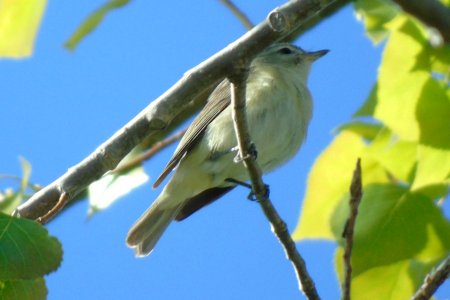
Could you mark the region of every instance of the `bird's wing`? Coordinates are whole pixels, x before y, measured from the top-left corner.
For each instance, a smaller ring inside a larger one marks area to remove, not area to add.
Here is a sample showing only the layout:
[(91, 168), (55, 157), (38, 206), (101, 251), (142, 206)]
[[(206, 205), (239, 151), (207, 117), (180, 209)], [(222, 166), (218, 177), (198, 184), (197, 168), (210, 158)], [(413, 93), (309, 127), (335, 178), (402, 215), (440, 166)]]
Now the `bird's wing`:
[(198, 143), (208, 125), (226, 108), (230, 105), (231, 100), (230, 95), (230, 83), (226, 78), (214, 89), (205, 106), (199, 114), (193, 121), (182, 138), (178, 147), (163, 171), (152, 186), (156, 188), (178, 164), (183, 157)]

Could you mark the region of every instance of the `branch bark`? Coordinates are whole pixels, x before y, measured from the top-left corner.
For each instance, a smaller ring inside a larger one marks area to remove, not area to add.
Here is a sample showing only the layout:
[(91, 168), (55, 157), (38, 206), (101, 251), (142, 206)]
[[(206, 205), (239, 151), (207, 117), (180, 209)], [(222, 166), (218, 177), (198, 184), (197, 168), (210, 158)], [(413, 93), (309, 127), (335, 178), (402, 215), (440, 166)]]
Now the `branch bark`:
[(406, 12), (412, 15), (427, 25), (438, 30), (446, 44), (450, 44), (450, 9), (438, 0), (392, 0), (396, 3)]
[(450, 256), (448, 256), (436, 269), (426, 276), (423, 284), (418, 290), (411, 300), (426, 300), (431, 298), (434, 293), (446, 280), (450, 278)]
[(262, 179), (262, 171), (255, 159), (252, 153), (251, 139), (245, 111), (246, 107), (245, 95), (247, 72), (245, 68), (245, 61), (242, 68), (237, 68), (238, 72), (229, 77), (231, 84), (231, 96), (232, 114), (235, 132), (238, 144), (239, 155), (248, 171), (251, 181), (253, 193), (259, 203), (271, 225), (273, 231), (284, 249), (288, 259), (290, 260), (296, 273), (300, 289), (308, 299), (320, 299), (315, 287), (314, 281), (312, 279), (307, 270), (305, 262), (297, 250), (295, 243), (292, 239), (287, 229), (287, 225), (281, 218), (268, 197), (268, 190)]
[(234, 64), (244, 60), (250, 60), (269, 45), (287, 35), (310, 17), (335, 0), (301, 0), (299, 1), (291, 1), (273, 10), (264, 21), (230, 45), (186, 73), (179, 81), (147, 107), (132, 120), (101, 145), (91, 154), (60, 177), (31, 197), (28, 201), (17, 208), (14, 214), (31, 219), (37, 219), (45, 215), (55, 207), (62, 194), (66, 193), (67, 201), (71, 201), (91, 183), (98, 179), (108, 171), (113, 170), (118, 164), (132, 149), (146, 138), (151, 137), (165, 130), (170, 124), (174, 117), (180, 113), (194, 97), (226, 76), (234, 68)]

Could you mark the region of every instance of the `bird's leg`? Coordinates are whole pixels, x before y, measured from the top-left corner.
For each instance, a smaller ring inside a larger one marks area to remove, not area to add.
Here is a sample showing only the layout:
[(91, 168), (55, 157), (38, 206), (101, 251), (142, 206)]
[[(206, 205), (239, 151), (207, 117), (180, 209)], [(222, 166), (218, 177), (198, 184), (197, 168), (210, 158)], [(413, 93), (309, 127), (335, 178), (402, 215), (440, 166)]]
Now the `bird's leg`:
[[(247, 155), (251, 157), (256, 160), (257, 158), (257, 152), (255, 144), (252, 141), (250, 144), (249, 151)], [(237, 153), (233, 160), (235, 162), (233, 163), (238, 163), (242, 162), (244, 158), (248, 158), (246, 157), (242, 158), (240, 155), (238, 146), (232, 148), (232, 151), (236, 151)]]
[[(248, 188), (251, 190), (247, 197), (247, 199), (253, 201), (257, 201), (257, 199), (255, 196), (255, 194), (252, 188), (252, 185), (248, 183), (231, 178), (228, 178), (224, 180), (227, 182), (228, 182)], [(265, 192), (266, 190), (265, 198), (268, 198), (270, 193), (269, 185), (265, 184)]]

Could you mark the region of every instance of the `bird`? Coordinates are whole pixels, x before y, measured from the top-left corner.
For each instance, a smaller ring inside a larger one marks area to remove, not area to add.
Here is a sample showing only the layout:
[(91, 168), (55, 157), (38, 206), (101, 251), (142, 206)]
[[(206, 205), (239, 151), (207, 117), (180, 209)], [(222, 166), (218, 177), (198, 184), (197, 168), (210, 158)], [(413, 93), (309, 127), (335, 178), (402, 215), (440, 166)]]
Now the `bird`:
[[(204, 107), (193, 121), (180, 141), (171, 159), (152, 187), (158, 187), (169, 174), (174, 172), (157, 198), (131, 228), (126, 239), (127, 247), (134, 248), (136, 257), (144, 257), (151, 253), (160, 238), (171, 222), (184, 220), (195, 212), (218, 199), (236, 187), (238, 183), (248, 181), (249, 175), (242, 163), (236, 162), (237, 144), (232, 117), (230, 81), (224, 78), (210, 95)], [(312, 63), (330, 51), (324, 50), (308, 52), (297, 46), (287, 43), (275, 43), (268, 47), (255, 57), (249, 65), (246, 83), (246, 113), (251, 138), (257, 152), (256, 160), (264, 173), (270, 172), (286, 162), (296, 154), (305, 139), (313, 108), (312, 98), (307, 86), (307, 81)]]

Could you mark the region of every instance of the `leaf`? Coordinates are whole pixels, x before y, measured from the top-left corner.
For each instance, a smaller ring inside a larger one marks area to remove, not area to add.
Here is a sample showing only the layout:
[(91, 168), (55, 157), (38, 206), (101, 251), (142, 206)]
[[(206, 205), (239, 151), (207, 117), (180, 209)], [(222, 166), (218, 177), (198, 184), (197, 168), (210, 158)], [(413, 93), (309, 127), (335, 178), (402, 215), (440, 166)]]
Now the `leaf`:
[[(431, 201), (424, 199), (419, 200), (426, 200), (416, 208), (411, 204), (411, 208), (420, 211), (424, 205), (430, 207), (424, 211), (424, 218), (420, 213), (418, 216), (410, 215), (402, 220), (406, 222), (401, 226), (407, 227), (411, 224), (416, 222), (417, 218), (423, 219), (419, 223), (424, 225), (418, 232), (421, 237), (424, 232), (425, 239), (420, 250), (409, 257), (395, 262), (372, 267), (358, 274), (353, 273), (352, 280), (352, 288), (351, 299), (409, 299), (423, 282), (423, 278), (444, 258), (448, 255), (450, 244), (448, 233), (450, 226), (448, 220), (446, 220), (441, 211), (434, 206)], [(391, 246), (396, 253), (408, 246), (404, 244), (405, 235), (418, 228), (414, 227), (405, 231), (398, 235), (398, 239), (392, 240)], [(343, 247), (338, 247), (335, 258), (336, 267), (341, 283), (343, 276), (343, 267), (342, 263)], [(354, 263), (364, 262), (364, 257), (355, 257), (365, 253), (360, 252), (358, 253), (353, 253)], [(391, 252), (388, 248), (383, 255), (386, 257), (391, 257)], [(394, 211), (391, 217), (392, 219), (399, 211)], [(390, 227), (382, 228), (386, 232)], [(361, 219), (360, 215), (357, 220), (357, 224)], [(371, 247), (371, 251), (378, 251)], [(359, 239), (358, 243), (364, 242)], [(397, 249), (397, 242), (399, 249)]]
[(4, 214), (0, 214), (0, 280), (23, 279), (33, 279), (44, 275), (56, 270), (59, 266), (62, 259), (62, 250), (61, 245), (57, 239), (48, 235), (47, 230), (39, 224), (31, 220), (15, 218)]
[[(415, 178), (411, 189), (415, 191), (432, 186), (444, 185), (448, 187), (450, 183), (450, 150), (438, 149), (420, 144), (418, 151), (418, 164)], [(445, 194), (435, 195), (442, 197), (446, 195)]]
[(20, 159), (22, 170), (22, 177), (20, 181), (20, 187), (18, 191), (14, 192), (10, 189), (7, 190), (3, 193), (0, 192), (0, 212), (7, 214), (11, 214), (14, 210), (23, 200), (26, 196), (25, 194), (27, 189), (29, 185), (29, 180), (31, 173), (31, 164), (24, 158), (20, 157)]
[(383, 128), (369, 146), (365, 149), (364, 153), (374, 159), (390, 173), (396, 180), (400, 180), (407, 183), (412, 183), (412, 173), (414, 170), (415, 165), (417, 161), (417, 150), (418, 144), (415, 142), (404, 141), (399, 139), (388, 130), (389, 129)]
[[(355, 229), (352, 265), (355, 277), (370, 269), (400, 262), (406, 259), (420, 258), (421, 261), (433, 261), (446, 255), (450, 250), (450, 222), (443, 216), (443, 212), (429, 199), (421, 195), (409, 193), (407, 189), (390, 184), (372, 184), (364, 188), (364, 195), (360, 207)], [(333, 232), (342, 245), (341, 234), (347, 215), (342, 213), (348, 205), (348, 200), (343, 199), (333, 217)]]
[(105, 209), (121, 197), (127, 194), (134, 189), (148, 181), (148, 177), (145, 173), (143, 167), (139, 166), (132, 169), (124, 174), (111, 174), (104, 176), (99, 180), (91, 184), (88, 189), (89, 197), (89, 208), (88, 215), (91, 216), (97, 211)]
[(393, 31), (384, 51), (383, 58), (378, 77), (377, 100), (374, 116), (388, 127), (403, 140), (412, 141), (418, 141), (421, 134), (421, 125), (417, 117), (419, 103), (423, 101), (428, 101), (430, 93), (428, 86), (431, 79), (429, 55), (424, 49), (426, 41), (421, 29), (414, 22), (404, 18), (397, 18), (390, 26)]
[[(360, 137), (353, 133), (344, 131), (337, 136), (324, 152), (319, 156), (310, 172), (308, 180), (306, 193), (301, 211), (301, 215), (297, 226), (293, 233), (293, 239), (298, 240), (309, 238), (321, 238), (330, 239), (334, 238), (331, 228), (330, 222), (336, 206), (349, 189), (353, 170), (355, 166), (356, 160), (362, 153), (365, 145)], [(368, 184), (372, 182), (386, 182), (387, 178), (383, 170), (373, 159), (362, 157), (362, 171), (364, 184)]]
[(447, 77), (447, 82), (450, 75), (450, 45), (444, 45), (444, 46), (436, 48), (430, 48), (429, 50), (431, 54), (431, 69), (434, 73), (435, 72), (439, 73)]
[(340, 132), (341, 131), (349, 131), (354, 133), (357, 134), (363, 138), (368, 140), (371, 141), (375, 138), (382, 128), (382, 124), (364, 122), (362, 121), (351, 121), (351, 122), (341, 125), (336, 131)]
[[(394, 264), (373, 268), (357, 276), (353, 276), (351, 288), (351, 299), (380, 299), (387, 300), (408, 299), (412, 296), (416, 289), (415, 289), (413, 281), (408, 274), (408, 270), (410, 265), (409, 261), (405, 260)], [(342, 262), (343, 248), (339, 248), (335, 257), (336, 259), (337, 269), (342, 270)]]
[(37, 279), (25, 280), (11, 280), (3, 282), (0, 281), (0, 299), (7, 300), (45, 300), (47, 295), (47, 289), (43, 278), (35, 278)]
[(115, 9), (119, 8), (128, 4), (129, 0), (110, 0), (92, 13), (88, 16), (64, 44), (65, 47), (70, 50), (73, 51), (84, 38), (96, 29), (109, 12)]
[(450, 98), (448, 94), (450, 90), (448, 86), (445, 87), (429, 76), (423, 86), (417, 105), (415, 114), (419, 127), (419, 137), (420, 143), (434, 148), (450, 150)]
[(13, 190), (9, 188), (2, 192), (0, 190), (0, 212), (7, 214), (11, 214), (18, 205), (22, 202), (23, 194), (19, 191), (13, 191)]
[(376, 83), (372, 88), (368, 97), (362, 106), (358, 109), (356, 113), (353, 114), (353, 117), (364, 117), (368, 116), (372, 117), (374, 114), (377, 103), (377, 96), (378, 86)]
[(0, 57), (20, 58), (30, 56), (32, 53), (35, 39), (46, 5), (46, 0), (0, 0)]
[(366, 33), (375, 45), (379, 43), (385, 38), (386, 38), (389, 32), (384, 25), (394, 18), (399, 12), (399, 8), (391, 3), (390, 1), (382, 0), (359, 0), (354, 3), (357, 18), (363, 22), (366, 28)]

